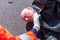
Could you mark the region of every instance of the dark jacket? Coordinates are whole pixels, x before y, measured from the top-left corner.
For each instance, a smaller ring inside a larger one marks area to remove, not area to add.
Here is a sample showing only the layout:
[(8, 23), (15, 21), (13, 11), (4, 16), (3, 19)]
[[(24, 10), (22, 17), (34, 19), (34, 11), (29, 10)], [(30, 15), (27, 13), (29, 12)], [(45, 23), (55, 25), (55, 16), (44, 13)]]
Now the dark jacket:
[[(34, 0), (32, 4), (32, 6), (34, 5), (42, 9), (42, 11), (40, 13), (41, 14), (43, 19), (49, 26), (53, 27), (60, 23), (60, 0)], [(37, 11), (39, 14), (38, 10), (39, 11), (40, 10), (39, 8)], [(35, 8), (35, 9), (36, 9), (37, 8)], [(60, 31), (60, 30), (59, 29), (59, 31)], [(33, 8), (34, 8), (34, 7), (33, 7)]]

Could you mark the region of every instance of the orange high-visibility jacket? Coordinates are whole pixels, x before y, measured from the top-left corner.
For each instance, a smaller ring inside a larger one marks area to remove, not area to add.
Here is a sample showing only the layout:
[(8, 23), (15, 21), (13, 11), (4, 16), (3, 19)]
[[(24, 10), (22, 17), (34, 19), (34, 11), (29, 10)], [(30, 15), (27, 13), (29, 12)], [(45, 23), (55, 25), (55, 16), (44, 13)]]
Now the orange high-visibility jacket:
[(4, 28), (1, 26), (0, 27), (0, 40), (36, 40), (36, 37), (34, 33), (30, 31), (18, 36), (14, 36)]

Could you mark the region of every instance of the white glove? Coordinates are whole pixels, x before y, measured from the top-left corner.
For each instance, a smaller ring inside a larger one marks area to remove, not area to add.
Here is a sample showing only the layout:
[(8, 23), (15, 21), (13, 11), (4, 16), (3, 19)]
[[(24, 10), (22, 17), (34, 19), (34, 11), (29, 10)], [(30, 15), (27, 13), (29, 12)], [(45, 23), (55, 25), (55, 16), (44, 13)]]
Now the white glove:
[(35, 27), (36, 25), (39, 29), (40, 27), (39, 17), (42, 15), (39, 15), (36, 11), (33, 16), (33, 21)]

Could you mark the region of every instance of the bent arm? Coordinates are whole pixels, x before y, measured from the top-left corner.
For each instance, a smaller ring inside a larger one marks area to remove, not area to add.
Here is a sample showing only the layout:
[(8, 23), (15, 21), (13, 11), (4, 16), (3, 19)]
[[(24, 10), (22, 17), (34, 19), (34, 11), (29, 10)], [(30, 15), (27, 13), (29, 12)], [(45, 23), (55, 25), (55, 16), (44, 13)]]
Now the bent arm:
[(16, 36), (14, 36), (7, 30), (2, 26), (0, 26), (0, 40), (19, 40), (21, 39)]
[(12, 35), (9, 31), (4, 28), (5, 27), (0, 26), (0, 40), (36, 40), (36, 39), (37, 32), (36, 34), (34, 33), (38, 31), (34, 30), (36, 29), (32, 29), (32, 30), (21, 35), (17, 36)]

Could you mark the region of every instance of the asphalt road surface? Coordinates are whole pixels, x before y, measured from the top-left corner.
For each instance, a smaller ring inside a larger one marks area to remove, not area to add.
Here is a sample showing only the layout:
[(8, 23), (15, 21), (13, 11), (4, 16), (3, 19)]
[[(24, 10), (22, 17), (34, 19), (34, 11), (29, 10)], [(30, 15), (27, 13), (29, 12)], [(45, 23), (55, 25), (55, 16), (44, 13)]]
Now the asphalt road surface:
[(15, 36), (23, 33), (26, 32), (26, 28), (25, 25), (26, 27), (26, 22), (25, 22), (21, 19), (20, 14), (23, 8), (24, 9), (26, 7), (31, 6), (32, 2), (32, 0), (0, 0), (0, 25), (4, 26), (7, 30), (9, 30), (14, 36), (15, 34)]
[(0, 0), (0, 25), (1, 25), (6, 28), (9, 32), (16, 36), (26, 32), (26, 22), (21, 19), (20, 14), (22, 10), (23, 9), (27, 7), (32, 5), (33, 0)]

